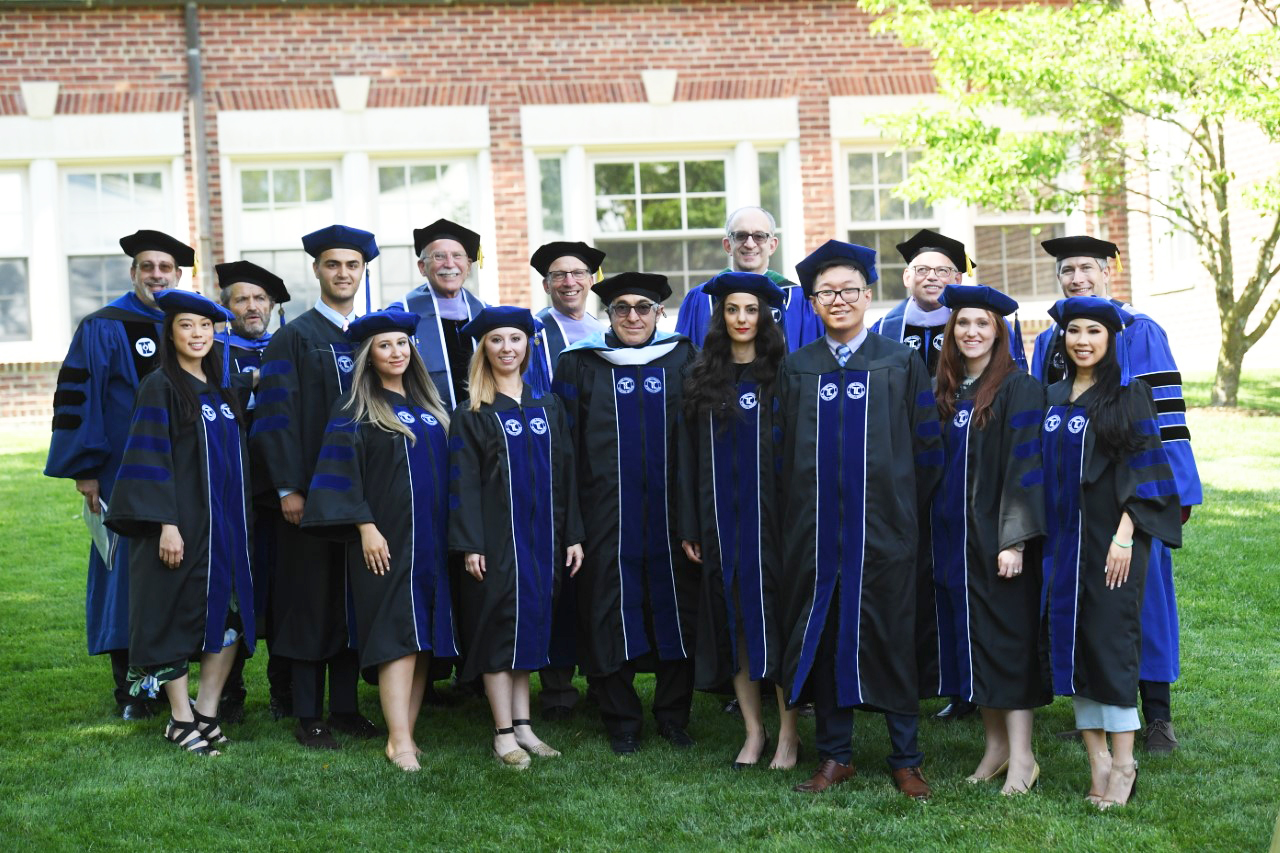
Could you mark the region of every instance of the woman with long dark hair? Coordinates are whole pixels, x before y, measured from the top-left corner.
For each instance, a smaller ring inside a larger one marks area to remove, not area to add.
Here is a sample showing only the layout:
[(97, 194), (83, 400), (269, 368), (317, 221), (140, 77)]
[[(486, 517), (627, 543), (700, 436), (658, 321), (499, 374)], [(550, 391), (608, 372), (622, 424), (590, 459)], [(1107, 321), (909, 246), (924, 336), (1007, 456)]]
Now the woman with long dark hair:
[(541, 395), (521, 378), (529, 362), (534, 321), (529, 309), (492, 305), (482, 310), (462, 331), (476, 340), (468, 384), (470, 399), (455, 410), (451, 432), (454, 510), (450, 517), (450, 549), (464, 555), (466, 575), (460, 580), (459, 602), (464, 654), (461, 681), (482, 678), (494, 723), (493, 755), (502, 767), (527, 769), (533, 755), (550, 758), (561, 755), (534, 734), (530, 718), (529, 672), (548, 666), (554, 603), (564, 570), (574, 576), (581, 565), (583, 530), (577, 497), (572, 444), (562, 403), (554, 395)]
[(1180, 503), (1160, 437), (1150, 387), (1125, 371), (1123, 330), (1132, 317), (1108, 300), (1096, 297), (1074, 297), (1058, 301), (1048, 313), (1065, 332), (1059, 345), (1065, 353), (1066, 377), (1049, 387), (1041, 435), (1048, 526), (1043, 579), (1054, 693), (1073, 696), (1077, 727), (1081, 730), (1092, 773), (1088, 799), (1102, 809), (1126, 803), (1136, 790), (1137, 768), (1133, 755), (1134, 732), (1139, 728), (1137, 709), (1142, 607), (1146, 567), (1153, 537), (1175, 548), (1181, 544)]
[(448, 415), (413, 341), (419, 315), (390, 310), (370, 313), (352, 322), (346, 334), (357, 347), (350, 393), (335, 404), (308, 494), (302, 528), (347, 542), (347, 577), (353, 603), (360, 666), (366, 680), (377, 685), (388, 734), (385, 757), (404, 772), (420, 771), (414, 728), (421, 708), (432, 656), (457, 656), (446, 562), (448, 510)]
[[(187, 291), (169, 290), (155, 294), (164, 316), (159, 368), (146, 376), (138, 388), (126, 449), (106, 519), (107, 526), (129, 540), (131, 695), (165, 693), (172, 712), (163, 736), (185, 750), (200, 754), (218, 754), (213, 747), (227, 742), (218, 720), (219, 700), (243, 632), (246, 651), (251, 655), (255, 644), (250, 548), (248, 459), (242, 402), (230, 387), (222, 350), (214, 345), (214, 323), (231, 320), (229, 312), (203, 296)], [(200, 660), (199, 687), (194, 706), (190, 703), (188, 661)]]
[[(746, 729), (746, 740), (731, 765), (737, 770), (757, 764), (770, 743), (762, 718), (760, 679), (778, 681), (783, 639), (780, 596), (784, 595), (778, 536), (779, 508), (776, 474), (782, 439), (774, 383), (787, 348), (773, 311), (781, 309), (785, 294), (764, 275), (726, 271), (706, 284), (703, 292), (717, 299), (704, 345), (686, 378), (682, 427), (679, 438), (680, 480), (677, 530), (688, 558), (704, 567), (695, 657), (695, 688), (717, 691), (732, 683)], [(800, 750), (795, 710), (788, 710), (780, 686), (777, 693), (781, 721), (778, 742), (770, 768), (794, 767)]]
[(1015, 300), (987, 286), (947, 285), (940, 299), (950, 310), (936, 377), (936, 395), (946, 455), (943, 478), (931, 505), (932, 559), (938, 635), (939, 673), (938, 694), (959, 697), (980, 706), (985, 732), (985, 752), (968, 781), (975, 783), (1006, 775), (1003, 794), (1025, 793), (1034, 785), (1040, 772), (1031, 748), (1033, 708), (1050, 702), (1039, 639), (1040, 547), (1045, 528), (1038, 431), (1045, 396), (1040, 383), (1018, 368), (1010, 354), (1009, 329), (1004, 317), (1018, 309)]

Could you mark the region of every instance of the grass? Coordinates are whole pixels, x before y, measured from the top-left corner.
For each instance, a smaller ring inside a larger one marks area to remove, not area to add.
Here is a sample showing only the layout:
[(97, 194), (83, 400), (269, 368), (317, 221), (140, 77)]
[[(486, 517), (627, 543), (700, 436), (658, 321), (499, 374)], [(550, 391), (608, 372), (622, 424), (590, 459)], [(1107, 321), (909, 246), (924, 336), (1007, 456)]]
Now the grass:
[[(789, 791), (812, 770), (730, 772), (727, 766), (741, 742), (740, 723), (721, 712), (716, 697), (697, 696), (691, 728), (699, 746), (679, 754), (650, 733), (635, 757), (620, 760), (610, 753), (598, 722), (588, 714), (538, 730), (566, 755), (520, 774), (500, 770), (488, 757), (488, 709), (476, 699), (448, 711), (427, 709), (419, 726), (424, 772), (406, 777), (384, 762), (380, 743), (346, 743), (341, 752), (308, 754), (294, 744), (288, 724), (272, 722), (266, 712), (262, 658), (250, 662), (248, 721), (229, 730), (236, 742), (217, 760), (189, 757), (161, 741), (159, 721), (127, 723), (114, 718), (107, 661), (84, 654), (83, 605), (85, 538), (73, 487), (42, 477), (44, 432), (32, 431), (0, 439), (0, 673), (0, 836), (10, 850), (185, 848), (216, 849), (499, 849), (792, 849), (851, 846), (928, 850), (1265, 849), (1275, 826), (1280, 775), (1280, 585), (1275, 582), (1280, 429), (1278, 418), (1243, 418), (1199, 408), (1189, 415), (1207, 496), (1187, 529), (1187, 546), (1175, 556), (1182, 617), (1183, 677), (1172, 694), (1181, 750), (1169, 757), (1143, 756), (1139, 796), (1126, 808), (1099, 815), (1082, 801), (1089, 774), (1080, 748), (1051, 736), (1073, 724), (1070, 703), (1061, 699), (1037, 714), (1035, 743), (1043, 774), (1037, 790), (1020, 800), (999, 797), (996, 786), (964, 784), (982, 751), (980, 724), (923, 722), (921, 737), (935, 796), (928, 805), (910, 802), (893, 791), (882, 761), (888, 745), (880, 719), (860, 713), (854, 740), (858, 778), (826, 795), (811, 798)], [(1251, 393), (1280, 410), (1275, 375), (1248, 384)], [(362, 708), (377, 719), (376, 691), (364, 685)], [(801, 725), (812, 758), (812, 720)]]
[[(1238, 408), (1241, 413), (1256, 414), (1280, 415), (1280, 369), (1250, 370), (1243, 376), (1238, 392)], [(1210, 371), (1190, 373), (1184, 376), (1184, 396), (1189, 407), (1207, 407), (1215, 375)]]

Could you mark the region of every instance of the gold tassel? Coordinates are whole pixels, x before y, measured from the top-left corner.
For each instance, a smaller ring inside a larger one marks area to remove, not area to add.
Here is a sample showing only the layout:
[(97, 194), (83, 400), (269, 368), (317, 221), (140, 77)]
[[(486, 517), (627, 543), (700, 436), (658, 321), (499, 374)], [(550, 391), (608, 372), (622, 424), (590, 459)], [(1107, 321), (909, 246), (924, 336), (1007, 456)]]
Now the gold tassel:
[(1120, 255), (1118, 250), (1115, 257), (1116, 263), (1116, 273), (1119, 274), (1123, 272), (1123, 266)]
[(478, 246), (477, 251), (476, 262), (477, 268), (482, 269), (484, 261), (484, 257), (482, 248)]
[(598, 283), (603, 280), (604, 276), (602, 266), (597, 268), (594, 277), (594, 282)]
[(971, 259), (966, 253), (965, 257), (966, 271), (966, 275), (973, 277), (973, 264)]

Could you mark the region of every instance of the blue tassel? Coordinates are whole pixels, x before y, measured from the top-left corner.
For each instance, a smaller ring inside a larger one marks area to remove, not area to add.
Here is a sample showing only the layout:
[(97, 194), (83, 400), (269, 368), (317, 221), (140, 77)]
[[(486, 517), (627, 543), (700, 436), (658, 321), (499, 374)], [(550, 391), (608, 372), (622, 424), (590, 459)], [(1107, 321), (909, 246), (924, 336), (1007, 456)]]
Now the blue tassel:
[(1011, 353), (1015, 362), (1020, 369), (1025, 372), (1030, 372), (1030, 368), (1026, 359), (1025, 348), (1022, 335), (1019, 317), (1015, 311), (1014, 330), (1013, 340), (1011, 342)]
[(373, 312), (371, 306), (370, 275), (370, 274), (366, 263), (365, 280), (366, 278), (366, 314)]

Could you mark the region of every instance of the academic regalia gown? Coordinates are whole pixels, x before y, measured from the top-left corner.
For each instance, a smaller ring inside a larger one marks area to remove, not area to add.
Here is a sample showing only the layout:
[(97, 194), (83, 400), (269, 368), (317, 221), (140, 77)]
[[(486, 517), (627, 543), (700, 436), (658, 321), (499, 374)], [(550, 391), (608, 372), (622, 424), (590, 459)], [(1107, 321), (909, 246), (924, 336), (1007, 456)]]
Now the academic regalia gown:
[[(263, 355), (251, 439), (255, 457), (263, 460), (272, 489), (294, 491), (306, 498), (333, 404), (349, 390), (354, 365), (351, 345), (341, 330), (315, 309), (310, 309), (274, 334)], [(269, 597), (271, 604), (268, 642), (274, 654), (301, 661), (324, 661), (338, 654), (355, 641), (348, 634), (345, 552), (341, 546), (306, 533), (281, 517), (277, 528), (279, 552)]]
[(487, 305), (464, 288), (460, 290), (460, 296), (465, 302), (468, 318), (461, 320), (451, 320), (440, 316), (438, 308), (439, 299), (428, 282), (406, 293), (404, 299), (390, 306), (418, 314), (420, 318), (414, 340), (430, 375), (446, 407), (453, 410), (466, 395), (465, 391), (470, 361), (475, 345), (470, 337), (462, 335), (461, 329)]
[[(1163, 329), (1148, 315), (1135, 312), (1133, 321), (1122, 334), (1127, 355), (1129, 375), (1143, 380), (1151, 389), (1155, 404), (1160, 434), (1177, 487), (1179, 504), (1185, 508), (1203, 503), (1202, 488), (1187, 426), (1180, 373)], [(1143, 642), (1141, 669), (1141, 680), (1169, 683), (1179, 678), (1179, 627), (1170, 548), (1157, 540), (1152, 543), (1142, 614)], [(1065, 374), (1063, 355), (1057, 345), (1061, 332), (1055, 326), (1036, 336), (1031, 374), (1047, 385), (1060, 380)]]
[[(799, 285), (771, 269), (764, 274), (784, 291), (784, 303), (781, 309), (772, 309), (775, 321), (779, 324), (787, 341), (788, 351), (793, 351), (825, 335), (825, 329)], [(710, 326), (715, 299), (704, 293), (704, 283), (692, 287), (686, 294), (679, 308), (675, 331), (687, 337), (696, 347), (701, 347)]]
[(918, 691), (915, 630), (919, 518), (940, 476), (943, 459), (936, 408), (924, 364), (912, 349), (870, 333), (842, 369), (823, 338), (786, 357), (780, 372), (778, 392), (785, 417), (783, 467), (784, 564), (789, 598), (782, 676), (789, 702), (796, 704), (808, 695), (808, 681), (830, 608), (838, 608), (836, 662), (838, 707), (856, 706), (904, 714), (918, 713)]
[[(144, 304), (132, 291), (86, 317), (80, 322), (57, 377), (50, 446), (44, 475), (72, 479), (98, 479), (101, 498), (111, 505), (117, 471), (123, 457), (135, 395), (141, 379), (158, 366), (161, 312)], [(115, 552), (114, 566), (108, 567), (95, 547), (90, 544), (85, 608), (88, 653), (94, 655), (129, 647), (129, 588), (128, 549), (122, 542)]]
[[(428, 652), (445, 659), (458, 655), (446, 558), (448, 515), (448, 448), (446, 431), (437, 418), (394, 392), (381, 391), (398, 418), (414, 432), (415, 442), (399, 432), (389, 432), (369, 423), (353, 424), (342, 399), (333, 406), (308, 495), (302, 526), (308, 533), (344, 541), (360, 664), (366, 681), (377, 683), (377, 665), (419, 652)], [(391, 558), (390, 570), (384, 575), (376, 575), (366, 567), (357, 524), (373, 522), (386, 540)]]
[[(584, 566), (576, 577), (580, 620), (579, 663), (588, 676), (612, 675), (629, 662), (654, 652), (661, 662), (689, 659), (694, 647), (699, 580), (675, 539), (670, 520), (675, 508), (676, 467), (675, 424), (681, 401), (684, 372), (694, 356), (694, 347), (682, 336), (657, 332), (652, 343), (642, 348), (612, 348), (603, 334), (581, 341), (563, 352), (558, 363), (554, 387), (564, 403), (573, 437), (583, 521), (586, 532)], [(608, 358), (644, 360), (637, 363), (612, 363)]]
[[(188, 659), (202, 652), (220, 652), (226, 644), (227, 630), (242, 622), (245, 648), (251, 654), (255, 646), (253, 583), (250, 571), (250, 501), (245, 433), (232, 408), (215, 389), (191, 376), (183, 376), (199, 397), (200, 405), (195, 422), (180, 421), (175, 390), (163, 371), (154, 371), (141, 382), (129, 427), (129, 436), (106, 521), (109, 528), (129, 538), (130, 601), (130, 666), (151, 670), (169, 665), (183, 670)], [(176, 524), (183, 539), (183, 558), (177, 570), (166, 567), (158, 556), (162, 524)], [(229, 610), (240, 618), (228, 619)]]
[(935, 326), (921, 326), (911, 325), (906, 322), (905, 313), (910, 300), (903, 300), (888, 311), (885, 316), (871, 326), (871, 331), (875, 333), (908, 346), (922, 358), (926, 365), (930, 376), (935, 375), (943, 345), (946, 322)]
[(472, 412), (465, 403), (455, 411), (450, 426), (452, 511), (449, 520), (449, 546), (453, 552), (482, 554), (486, 562), (482, 582), (465, 573), (457, 580), (464, 664), (459, 678), (467, 682), (486, 673), (516, 670), (532, 671), (548, 666), (555, 598), (564, 572), (565, 548), (583, 541), (571, 439), (561, 402), (553, 395), (539, 395), (526, 384), (519, 402), (498, 393), (494, 402)]
[[(702, 589), (699, 603), (694, 685), (700, 690), (724, 690), (744, 663), (752, 680), (779, 678), (783, 642), (779, 601), (782, 569), (779, 527), (782, 523), (778, 477), (782, 448), (781, 408), (776, 395), (761, 397), (758, 383), (740, 377), (732, 412), (682, 418), (679, 439), (680, 502), (676, 520), (677, 537), (701, 544)], [(738, 634), (746, 637), (747, 661), (738, 660)]]
[[(1047, 676), (1047, 655), (1040, 640), (1041, 539), (1046, 531), (1039, 433), (1044, 403), (1043, 386), (1020, 370), (1005, 377), (994, 399), (984, 428), (975, 428), (971, 419), (976, 385), (957, 402), (955, 414), (942, 424), (946, 466), (931, 507), (932, 559), (938, 633), (939, 677), (934, 695), (959, 697), (993, 709), (1026, 709), (1046, 704), (1052, 699)], [(997, 577), (999, 552), (1025, 542), (1022, 574), (1012, 578)]]
[[(1120, 400), (1135, 431), (1143, 437), (1143, 447), (1116, 463), (1099, 443), (1086, 410), (1097, 389), (1091, 388), (1070, 404), (1071, 380), (1065, 380), (1047, 388), (1047, 409), (1041, 431), (1048, 530), (1043, 565), (1043, 608), (1048, 627), (1054, 692), (1058, 695), (1079, 695), (1105, 704), (1129, 707), (1136, 705), (1142, 628), (1140, 617), (1152, 539), (1177, 547), (1182, 543), (1177, 487), (1160, 440), (1150, 390), (1140, 379), (1130, 382)], [(1117, 589), (1106, 590), (1104, 568), (1112, 538), (1125, 510), (1134, 522), (1131, 566), (1127, 581)]]

